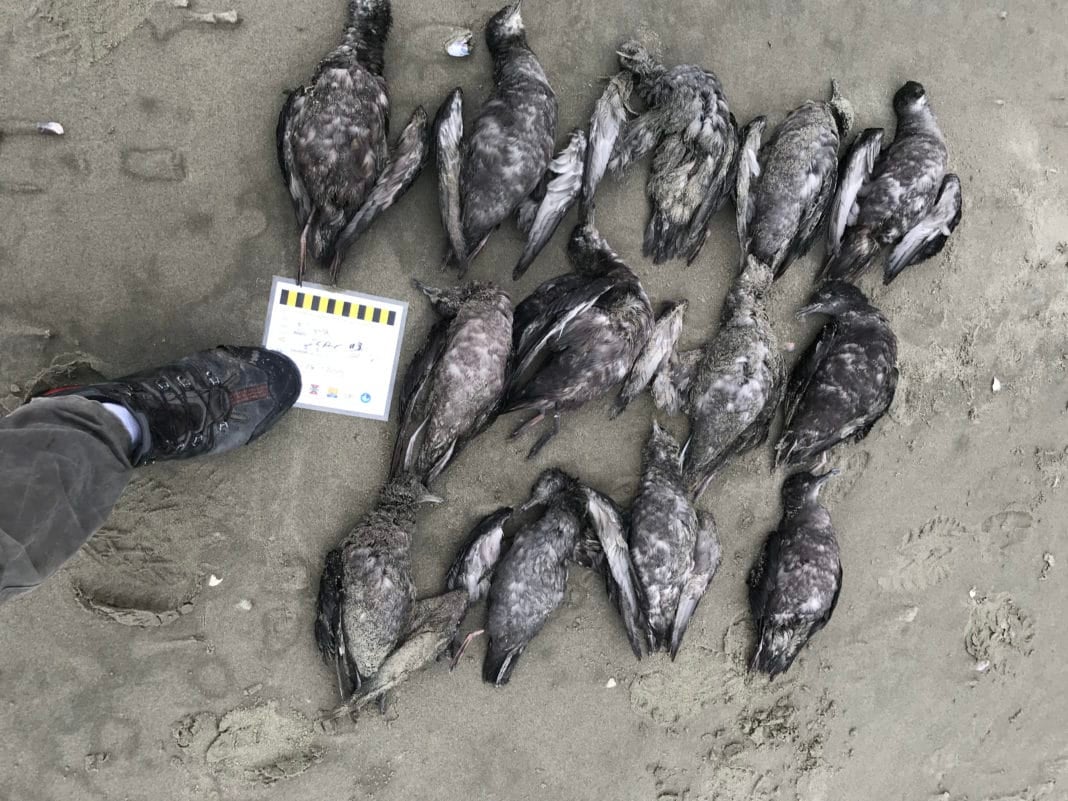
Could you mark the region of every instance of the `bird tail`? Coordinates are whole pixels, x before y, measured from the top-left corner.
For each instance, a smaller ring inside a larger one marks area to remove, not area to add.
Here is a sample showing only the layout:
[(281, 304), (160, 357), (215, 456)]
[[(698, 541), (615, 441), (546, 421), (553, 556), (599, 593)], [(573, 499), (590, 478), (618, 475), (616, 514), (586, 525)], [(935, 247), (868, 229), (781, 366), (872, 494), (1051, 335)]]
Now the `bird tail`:
[(677, 257), (682, 251), (687, 242), (690, 230), (688, 225), (673, 222), (662, 209), (656, 209), (647, 225), (643, 242), (643, 256), (652, 258), (655, 264), (661, 264)]
[(834, 280), (853, 281), (871, 265), (879, 251), (880, 245), (870, 232), (864, 229), (856, 229), (847, 233), (840, 250), (827, 261), (822, 274), (823, 280)]
[(800, 651), (808, 641), (814, 632), (811, 626), (803, 625), (793, 627), (786, 625), (777, 626), (765, 620), (761, 628), (759, 640), (748, 670), (765, 673), (772, 679), (788, 670)]
[(511, 675), (525, 646), (502, 651), (498, 650), (491, 639), (483, 664), (483, 680), (495, 686), (501, 686), (508, 683)]

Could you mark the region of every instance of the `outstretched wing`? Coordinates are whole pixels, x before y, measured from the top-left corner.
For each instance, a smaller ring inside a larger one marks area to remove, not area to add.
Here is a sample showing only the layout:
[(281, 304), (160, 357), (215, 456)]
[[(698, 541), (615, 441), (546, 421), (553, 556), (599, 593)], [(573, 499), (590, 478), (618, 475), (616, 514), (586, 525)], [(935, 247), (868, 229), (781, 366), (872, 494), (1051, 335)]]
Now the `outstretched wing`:
[(738, 161), (735, 190), (736, 226), (743, 267), (749, 243), (748, 227), (753, 215), (753, 205), (750, 193), (752, 182), (760, 176), (761, 171), (758, 158), (762, 136), (766, 126), (766, 117), (758, 116), (748, 123), (743, 129), (740, 135), (742, 150)]
[(517, 279), (523, 275), (547, 243), (569, 210), (574, 204), (582, 188), (583, 170), (587, 147), (586, 133), (577, 129), (572, 132), (568, 146), (549, 164), (549, 170), (554, 176), (548, 183), (543, 197), (531, 224), (525, 248), (513, 272), (513, 279)]
[(644, 626), (635, 588), (635, 577), (624, 532), (624, 525), (621, 512), (608, 497), (590, 488), (585, 488), (587, 496), (587, 510), (593, 531), (597, 536), (609, 570), (605, 576), (610, 595), (618, 606), (632, 650), (638, 659), (642, 657), (642, 634)]
[(962, 192), (959, 177), (954, 174), (947, 174), (941, 187), (938, 199), (927, 215), (914, 226), (893, 249), (884, 270), (884, 283), (888, 284), (907, 267), (931, 258), (940, 252), (962, 218)]
[(597, 102), (590, 122), (582, 189), (582, 206), (587, 212), (592, 206), (595, 192), (607, 169), (627, 120), (627, 101), (633, 89), (633, 80), (628, 72), (624, 71), (611, 78), (604, 92)]
[(631, 401), (646, 388), (658, 372), (677, 359), (676, 348), (682, 329), (684, 313), (687, 306), (687, 301), (669, 303), (657, 321), (650, 337), (643, 348), (630, 371), (614, 407), (613, 417), (624, 411)]
[(339, 235), (335, 245), (336, 258), (342, 261), (350, 246), (370, 225), (376, 217), (389, 208), (408, 190), (418, 177), (426, 162), (429, 152), (428, 120), (426, 111), (418, 106), (404, 130), (388, 164), (382, 173), (364, 204)]
[(840, 173), (837, 192), (831, 208), (827, 236), (828, 258), (832, 257), (838, 253), (847, 227), (856, 219), (855, 205), (862, 189), (870, 180), (880, 152), (883, 130), (879, 128), (869, 128), (862, 132), (854, 141), (846, 157), (844, 169)]
[(453, 254), (461, 266), (465, 266), (468, 254), (463, 232), (460, 179), (463, 156), (463, 91), (458, 86), (450, 94), (439, 110), (435, 124), (435, 135), (439, 188), (439, 203), (442, 220)]

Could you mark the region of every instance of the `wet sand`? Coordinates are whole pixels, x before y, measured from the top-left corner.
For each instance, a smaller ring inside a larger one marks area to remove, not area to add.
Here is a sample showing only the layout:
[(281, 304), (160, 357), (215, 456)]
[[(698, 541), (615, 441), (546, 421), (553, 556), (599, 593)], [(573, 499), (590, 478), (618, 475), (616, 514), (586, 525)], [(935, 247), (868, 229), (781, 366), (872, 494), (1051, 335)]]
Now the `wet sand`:
[[(744, 675), (752, 637), (743, 580), (764, 535), (777, 519), (780, 476), (770, 473), (770, 447), (735, 461), (702, 500), (717, 518), (725, 557), (674, 664), (662, 655), (635, 662), (598, 577), (574, 569), (565, 604), (526, 652), (508, 688), (494, 691), (478, 675), (484, 642), (476, 641), (453, 674), (438, 664), (402, 686), (388, 711), (324, 731), (312, 722), (337, 699), (333, 673), (319, 662), (310, 633), (321, 557), (367, 507), (386, 472), (394, 425), (296, 410), (259, 444), (216, 459), (140, 470), (108, 525), (50, 584), (0, 610), (0, 799), (613, 799), (1053, 801), (1068, 796), (1063, 610), (1068, 606), (1066, 375), (1068, 232), (1068, 31), (1062, 2), (978, 4), (787, 2), (736, 3), (527, 0), (529, 35), (561, 97), (561, 133), (585, 122), (622, 39), (637, 30), (658, 33), (667, 62), (700, 62), (718, 72), (739, 121), (767, 112), (772, 120), (839, 79), (863, 126), (892, 126), (891, 94), (907, 78), (925, 83), (964, 186), (965, 218), (942, 255), (884, 288), (870, 275), (861, 284), (890, 318), (901, 341), (901, 382), (894, 408), (862, 444), (838, 448), (832, 461), (845, 471), (826, 493), (841, 541), (846, 579), (835, 617), (787, 675), (771, 683)], [(303, 81), (340, 34), (342, 0), (192, 2), (192, 11), (146, 0), (13, 0), (0, 7), (1, 116), (62, 121), (63, 139), (16, 137), (0, 143), (0, 403), (9, 410), (40, 369), (80, 357), (115, 375), (220, 342), (260, 342), (271, 276), (294, 271), (298, 233), (274, 158), (274, 125), (284, 89)], [(436, 594), (455, 548), (481, 513), (522, 499), (539, 470), (557, 463), (625, 502), (632, 495), (653, 405), (644, 397), (614, 422), (600, 403), (563, 419), (563, 434), (533, 462), (523, 461), (527, 445), (504, 440), (513, 420), (501, 420), (468, 449), (436, 487), (449, 501), (422, 516), (415, 557), (420, 592)], [(441, 47), (455, 26), (480, 29), (496, 3), (398, 0), (387, 62), (396, 131), (418, 102), (432, 110), (456, 83), (477, 103), (491, 86), (485, 46), (469, 61), (448, 60)], [(699, 261), (656, 268), (641, 257), (644, 167), (601, 186), (597, 222), (659, 300), (690, 298), (684, 345), (710, 334), (737, 254), (732, 216), (722, 211)], [(443, 243), (431, 170), (345, 262), (341, 287), (410, 301), (405, 364), (432, 320), (409, 280), (437, 281)], [(506, 280), (522, 242), (507, 225), (475, 263), (471, 277), (502, 280), (520, 297), (564, 268), (565, 227), (520, 283)], [(812, 253), (774, 287), (771, 316), (781, 340), (806, 345), (815, 331), (791, 315), (809, 291), (820, 254)], [(191, 12), (233, 10), (240, 24), (189, 22)]]

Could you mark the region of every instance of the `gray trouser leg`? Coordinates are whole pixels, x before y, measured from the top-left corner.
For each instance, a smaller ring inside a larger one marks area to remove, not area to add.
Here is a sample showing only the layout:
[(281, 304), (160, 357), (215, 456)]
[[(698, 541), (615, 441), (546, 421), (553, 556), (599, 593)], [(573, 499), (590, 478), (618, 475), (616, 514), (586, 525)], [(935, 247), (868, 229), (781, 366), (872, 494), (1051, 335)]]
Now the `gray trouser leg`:
[(130, 478), (132, 467), (129, 459), (130, 439), (121, 422), (96, 402), (80, 397), (39, 398), (0, 420), (0, 602), (38, 586), (75, 553), (105, 521)]

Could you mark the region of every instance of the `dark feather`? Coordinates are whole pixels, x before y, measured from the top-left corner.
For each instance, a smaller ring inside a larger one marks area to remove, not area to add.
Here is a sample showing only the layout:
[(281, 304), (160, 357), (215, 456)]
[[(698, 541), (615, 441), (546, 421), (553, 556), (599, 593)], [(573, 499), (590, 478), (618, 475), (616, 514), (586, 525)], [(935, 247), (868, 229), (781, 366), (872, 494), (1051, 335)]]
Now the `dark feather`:
[(817, 632), (829, 622), (837, 603), (842, 583), (842, 570), (837, 539), (827, 510), (818, 503), (819, 488), (830, 477), (799, 473), (787, 479), (783, 489), (783, 514), (777, 529), (769, 535), (749, 576), (750, 602), (757, 629), (757, 643), (749, 669), (766, 673), (772, 678), (789, 669), (799, 652)]
[(898, 378), (897, 340), (885, 318), (858, 289), (842, 282), (828, 282), (823, 285), (803, 312), (828, 314), (834, 317), (819, 334), (820, 341), (798, 365), (799, 375), (791, 383), (784, 429), (776, 448), (776, 464), (799, 466), (816, 459), (820, 454), (847, 439), (861, 440), (887, 410), (893, 399)]

